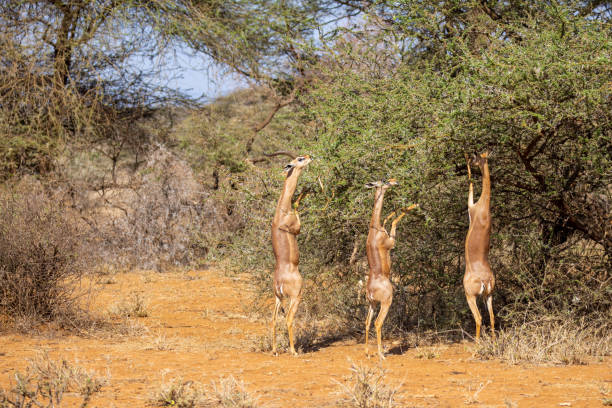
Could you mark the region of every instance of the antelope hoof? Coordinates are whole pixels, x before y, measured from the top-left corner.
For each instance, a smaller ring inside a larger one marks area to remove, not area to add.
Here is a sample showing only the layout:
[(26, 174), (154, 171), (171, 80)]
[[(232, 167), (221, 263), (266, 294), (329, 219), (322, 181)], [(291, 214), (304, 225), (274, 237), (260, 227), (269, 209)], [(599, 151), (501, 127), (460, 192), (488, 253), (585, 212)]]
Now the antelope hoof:
[(384, 355), (384, 353), (380, 352), (378, 354), (381, 361), (386, 359)]
[(298, 355), (298, 354), (293, 348), (290, 352), (291, 355), (295, 357), (299, 356)]
[(272, 354), (273, 356), (278, 357), (279, 354), (278, 354), (277, 350), (273, 349), (275, 350), (272, 350)]

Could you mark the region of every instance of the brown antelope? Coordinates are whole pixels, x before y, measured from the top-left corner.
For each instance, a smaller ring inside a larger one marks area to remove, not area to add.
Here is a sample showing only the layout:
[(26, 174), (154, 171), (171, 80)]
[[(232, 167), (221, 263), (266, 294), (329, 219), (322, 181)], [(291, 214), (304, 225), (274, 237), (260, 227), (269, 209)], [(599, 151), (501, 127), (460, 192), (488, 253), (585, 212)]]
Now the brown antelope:
[(390, 235), (384, 227), (387, 221), (395, 215), (394, 211), (385, 219), (381, 227), (380, 219), (385, 191), (390, 187), (399, 184), (393, 178), (387, 181), (379, 181), (367, 183), (366, 187), (375, 189), (374, 206), (366, 246), (367, 257), (369, 265), (369, 271), (366, 292), (366, 297), (369, 303), (369, 308), (366, 322), (365, 345), (365, 353), (369, 358), (368, 340), (369, 330), (374, 312), (375, 303), (380, 303), (380, 310), (375, 322), (377, 338), (378, 352), (380, 359), (384, 359), (381, 338), (381, 329), (392, 301), (393, 290), (390, 280), (390, 269), (391, 265), (390, 250), (394, 247), (397, 223), (405, 216), (406, 212), (418, 206), (416, 204), (402, 210), (400, 215), (392, 221)]
[[(492, 295), (495, 285), (495, 279), (490, 267), (488, 259), (491, 224), (490, 209), (491, 188), (489, 168), (487, 160), (489, 152), (485, 152), (479, 155), (474, 155), (468, 162), (469, 193), (468, 197), (469, 227), (465, 243), (465, 256), (466, 266), (463, 284), (467, 301), (476, 323), (476, 340), (479, 340), (482, 318), (477, 306), (476, 300), (477, 296), (486, 296), (486, 304), (490, 316), (491, 332), (493, 337), (495, 336), (494, 327), (494, 315), (492, 301)], [(477, 165), (481, 170), (483, 178), (481, 195), (478, 201), (474, 204), (473, 195), (473, 186), (471, 176), (471, 164)]]
[(296, 189), (298, 179), (304, 169), (312, 160), (309, 155), (295, 157), (284, 169), (287, 173), (282, 192), (279, 199), (272, 224), (272, 244), (276, 262), (273, 281), (275, 300), (272, 325), (273, 343), (272, 353), (277, 356), (276, 343), (276, 323), (277, 315), (283, 299), (289, 299), (289, 304), (286, 310), (287, 322), (291, 354), (297, 355), (294, 346), (293, 323), (295, 314), (301, 300), (302, 284), (302, 278), (298, 270), (299, 256), (296, 237), (299, 233), (301, 224), (297, 210), (301, 196), (292, 207), (292, 197)]

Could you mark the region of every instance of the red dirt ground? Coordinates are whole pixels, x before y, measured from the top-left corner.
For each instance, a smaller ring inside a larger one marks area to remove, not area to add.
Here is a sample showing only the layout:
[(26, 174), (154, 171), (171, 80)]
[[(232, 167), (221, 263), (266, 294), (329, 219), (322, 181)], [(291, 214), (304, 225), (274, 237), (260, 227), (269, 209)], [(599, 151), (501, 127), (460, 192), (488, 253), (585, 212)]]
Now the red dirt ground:
[[(148, 301), (148, 317), (134, 319), (146, 327), (144, 334), (128, 336), (93, 336), (89, 338), (47, 334), (35, 337), (3, 333), (0, 337), (0, 385), (7, 388), (16, 369), (24, 369), (27, 360), (43, 350), (53, 359), (63, 358), (108, 377), (109, 384), (89, 404), (94, 407), (143, 407), (163, 383), (175, 377), (207, 384), (223, 376), (232, 375), (245, 383), (248, 391), (258, 397), (261, 407), (326, 407), (335, 405), (339, 382), (346, 381), (352, 361), (359, 364), (379, 365), (377, 358), (365, 359), (362, 343), (341, 342), (295, 357), (284, 354), (274, 357), (267, 353), (249, 351), (253, 344), (253, 338), (269, 331), (269, 317), (258, 318), (249, 313), (249, 299), (254, 295), (248, 284), (248, 276), (229, 277), (219, 270), (211, 270), (161, 274), (143, 272), (114, 275), (115, 283), (97, 285), (96, 306), (101, 311), (112, 309), (112, 305), (136, 292)], [(612, 358), (584, 366), (513, 366), (497, 361), (480, 361), (472, 356), (472, 343), (435, 346), (433, 359), (422, 358), (425, 348), (410, 349), (399, 355), (389, 355), (382, 365), (387, 371), (386, 382), (401, 388), (397, 397), (402, 407), (459, 407), (467, 405), (479, 407), (600, 407), (604, 398), (610, 398), (612, 383)]]

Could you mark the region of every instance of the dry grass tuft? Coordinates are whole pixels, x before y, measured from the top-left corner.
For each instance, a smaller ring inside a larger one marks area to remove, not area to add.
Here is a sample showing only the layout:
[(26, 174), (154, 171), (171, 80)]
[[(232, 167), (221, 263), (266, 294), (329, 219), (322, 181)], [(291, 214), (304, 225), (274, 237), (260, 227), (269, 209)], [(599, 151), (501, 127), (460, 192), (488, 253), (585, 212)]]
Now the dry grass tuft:
[(246, 391), (243, 381), (238, 381), (232, 376), (228, 377), (222, 378), (217, 382), (212, 382), (212, 394), (209, 398), (208, 402), (210, 407), (237, 408), (257, 408), (257, 400)]
[[(267, 353), (272, 351), (272, 336), (268, 330), (264, 335), (249, 336), (249, 351), (254, 352), (260, 352)], [(284, 333), (277, 333), (277, 349), (279, 353), (285, 353), (289, 349), (289, 345), (288, 336)], [(301, 350), (295, 350), (299, 353)]]
[[(311, 303), (304, 302), (300, 306), (294, 322), (295, 348), (298, 353), (305, 353), (315, 351), (332, 343), (344, 339), (354, 337), (354, 329), (348, 326), (344, 320), (335, 316), (323, 316), (314, 311)], [(272, 336), (270, 322), (272, 311), (265, 310), (261, 305), (253, 304), (249, 314), (249, 321), (265, 320), (268, 327), (264, 335), (250, 336), (248, 346), (249, 350), (253, 352), (270, 352), (272, 348)], [(277, 350), (281, 353), (287, 352), (289, 348), (289, 342), (284, 312), (282, 309), (277, 318)]]
[(93, 395), (98, 392), (107, 383), (106, 379), (98, 377), (94, 374), (81, 368), (72, 366), (64, 360), (52, 362), (46, 354), (41, 354), (31, 361), (25, 373), (16, 372), (14, 376), (16, 383), (10, 390), (0, 389), (0, 407), (6, 407), (23, 408), (35, 406), (39, 407), (46, 406), (50, 407), (61, 406), (64, 395), (68, 393), (76, 393), (80, 399), (79, 407), (83, 408), (88, 405)]
[(337, 402), (337, 406), (345, 408), (391, 408), (399, 405), (394, 399), (400, 386), (392, 388), (384, 383), (386, 370), (351, 363), (351, 375), (347, 378), (348, 384), (338, 383), (340, 389), (337, 394), (341, 397)]
[[(305, 313), (300, 315), (294, 327), (295, 339), (295, 349), (299, 354), (316, 350), (324, 345), (340, 339), (342, 336), (331, 327), (327, 325), (325, 321), (317, 321), (313, 317), (312, 319), (304, 317)], [(271, 328), (263, 334), (249, 337), (249, 350), (253, 352), (271, 352), (272, 348), (272, 337)], [(289, 349), (289, 340), (284, 316), (279, 316), (277, 323), (277, 349), (279, 353), (286, 353)]]
[(592, 323), (582, 322), (578, 323), (572, 320), (563, 320), (559, 318), (551, 318), (528, 323), (519, 326), (498, 332), (496, 340), (485, 336), (477, 345), (475, 355), (484, 359), (498, 358), (513, 364), (524, 362), (539, 364), (587, 364), (592, 357), (601, 357), (610, 355), (612, 351), (612, 328), (608, 322)]
[(138, 292), (131, 292), (128, 298), (112, 305), (109, 309), (109, 313), (113, 316), (128, 318), (132, 317), (148, 317), (148, 313), (147, 309), (148, 305), (148, 301)]
[(465, 402), (466, 405), (476, 404), (480, 402), (478, 399), (479, 395), (487, 385), (491, 383), (491, 381), (490, 380), (485, 383), (480, 383), (473, 389), (471, 385), (468, 385)]
[(159, 393), (150, 400), (151, 405), (165, 407), (190, 408), (200, 407), (213, 408), (258, 408), (256, 399), (249, 394), (246, 390), (243, 382), (237, 381), (234, 377), (230, 376), (221, 379), (217, 382), (213, 381), (210, 387), (206, 387), (199, 383), (191, 381), (184, 381), (181, 379), (174, 379), (170, 383), (163, 385)]
[(429, 359), (427, 360), (439, 358), (442, 350), (443, 350), (443, 346), (435, 345), (437, 346), (431, 346), (419, 347), (416, 351), (415, 358), (424, 359)]
[(174, 339), (168, 339), (165, 335), (161, 333), (157, 333), (157, 335), (152, 338), (152, 345), (153, 349), (160, 351), (164, 351), (173, 350), (175, 346), (175, 342)]
[(166, 407), (191, 408), (204, 406), (206, 393), (204, 388), (201, 384), (191, 381), (184, 381), (180, 379), (173, 379), (170, 383), (162, 385), (161, 389), (158, 394), (151, 398), (150, 403), (155, 406)]
[(139, 321), (129, 318), (122, 318), (117, 324), (112, 326), (112, 329), (102, 332), (103, 334), (110, 333), (111, 336), (120, 336), (130, 337), (143, 336), (149, 333), (148, 327), (143, 324)]

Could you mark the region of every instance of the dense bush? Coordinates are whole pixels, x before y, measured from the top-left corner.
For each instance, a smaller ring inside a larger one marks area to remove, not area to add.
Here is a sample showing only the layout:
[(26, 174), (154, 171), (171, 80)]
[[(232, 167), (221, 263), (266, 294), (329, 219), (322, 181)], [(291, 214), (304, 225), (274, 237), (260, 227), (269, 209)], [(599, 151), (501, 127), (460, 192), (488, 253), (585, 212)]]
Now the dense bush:
[[(321, 159), (315, 170), (334, 193), (332, 203), (326, 211), (311, 211), (301, 218), (308, 232), (301, 246), (305, 258), (312, 257), (326, 264), (349, 262), (355, 241), (362, 256), (372, 202), (371, 192), (361, 187), (366, 181), (395, 176), (402, 183), (386, 197), (387, 212), (417, 201), (422, 209), (400, 224), (393, 269), (401, 280), (395, 292), (412, 300), (398, 305), (397, 326), (452, 327), (467, 320), (461, 284), (465, 235), (467, 230), (467, 180), (464, 153), (488, 149), (494, 151), (490, 163), (493, 187), (492, 207), (493, 223), (491, 261), (499, 286), (493, 298), (503, 324), (522, 321), (526, 313), (565, 309), (575, 315), (610, 314), (611, 225), (607, 221), (610, 212), (612, 155), (612, 103), (609, 86), (612, 41), (605, 25), (560, 15), (548, 15), (514, 28), (521, 42), (490, 36), (486, 47), (474, 50), (462, 35), (445, 44), (448, 54), (403, 66), (381, 78), (368, 69), (350, 70), (328, 68), (326, 81), (314, 86), (307, 105), (317, 125), (310, 150)], [(312, 206), (325, 207), (327, 198), (319, 194)], [(562, 31), (569, 18), (573, 30)]]
[[(493, 225), (490, 260), (498, 282), (493, 301), (502, 326), (520, 323), (536, 314), (563, 311), (569, 316), (610, 317), (611, 225), (609, 221), (611, 193), (612, 143), (612, 102), (609, 82), (612, 72), (610, 25), (597, 19), (585, 19), (560, 5), (534, 8), (529, 18), (523, 12), (495, 21), (470, 1), (456, 10), (463, 29), (431, 39), (427, 46), (411, 48), (402, 55), (384, 46), (393, 43), (388, 34), (433, 29), (414, 3), (404, 3), (393, 25), (337, 40), (331, 53), (321, 60), (308, 92), (301, 96), (302, 107), (277, 120), (305, 124), (283, 147), (317, 156), (300, 181), (298, 191), (310, 190), (312, 194), (303, 201), (300, 268), (305, 277), (326, 293), (342, 286), (346, 296), (317, 296), (305, 288), (305, 303), (325, 301), (320, 316), (350, 309), (345, 317), (356, 324), (364, 320), (365, 302), (356, 302), (353, 292), (363, 275), (367, 226), (373, 202), (372, 191), (362, 188), (366, 182), (387, 177), (399, 178), (401, 184), (387, 193), (384, 214), (417, 201), (422, 207), (401, 221), (396, 247), (392, 252), (395, 295), (387, 326), (405, 330), (417, 328), (449, 329), (472, 324), (461, 286), (465, 234), (468, 230), (466, 153), (492, 150), (491, 165), (493, 189), (492, 207)], [(282, 184), (281, 166), (263, 167), (262, 185), (244, 183), (252, 194), (269, 204), (252, 213), (246, 241), (237, 234), (234, 248), (242, 254), (268, 289), (272, 260), (267, 233), (273, 209)], [(480, 174), (475, 174), (478, 197)], [(455, 18), (450, 10), (443, 18)], [(272, 193), (263, 195), (263, 186)]]
[(0, 314), (7, 316), (16, 323), (29, 324), (53, 320), (69, 323), (79, 308), (77, 301), (79, 294), (78, 282), (83, 275), (88, 256), (85, 250), (88, 240), (86, 236), (80, 232), (74, 220), (58, 202), (56, 197), (50, 197), (39, 184), (32, 182), (23, 182), (14, 189), (3, 189), (0, 193), (0, 270)]
[(231, 216), (231, 204), (216, 198), (212, 192), (205, 188), (188, 163), (163, 145), (157, 145), (142, 158), (146, 160), (136, 171), (125, 170), (125, 160), (119, 161), (118, 182), (90, 192), (82, 183), (74, 185), (78, 192), (71, 201), (100, 242), (96, 248), (106, 264), (117, 267), (151, 269), (160, 271), (176, 266), (191, 265), (206, 257), (209, 250), (216, 248), (218, 240), (242, 226), (242, 220)]

